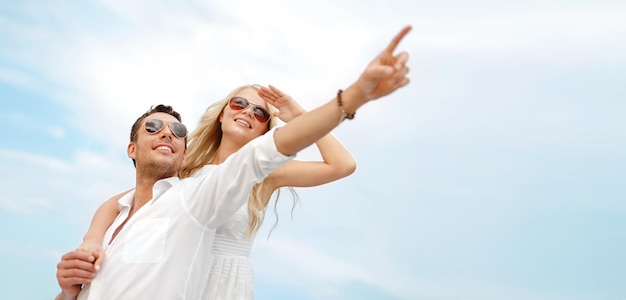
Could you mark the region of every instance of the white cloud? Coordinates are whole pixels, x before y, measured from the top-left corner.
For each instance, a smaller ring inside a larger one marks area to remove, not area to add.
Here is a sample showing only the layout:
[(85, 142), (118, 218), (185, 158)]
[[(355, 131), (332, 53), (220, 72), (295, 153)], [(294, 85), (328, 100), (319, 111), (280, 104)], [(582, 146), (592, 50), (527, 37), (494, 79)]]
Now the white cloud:
[[(580, 299), (572, 294), (551, 295), (544, 293), (538, 293), (532, 289), (521, 285), (514, 285), (496, 280), (477, 277), (473, 278), (463, 274), (442, 276), (436, 272), (424, 274), (418, 270), (407, 272), (400, 269), (398, 264), (389, 264), (387, 258), (395, 253), (381, 249), (385, 240), (380, 240), (373, 244), (350, 247), (356, 256), (338, 257), (335, 250), (317, 248), (301, 238), (282, 234), (278, 234), (267, 241), (261, 238), (256, 241), (252, 261), (257, 277), (262, 277), (264, 282), (269, 282), (275, 286), (299, 287), (308, 292), (307, 296), (313, 299), (345, 299), (343, 288), (355, 283), (367, 286), (371, 289), (381, 291), (398, 299), (473, 299), (496, 300), (504, 298), (509, 299)], [(276, 266), (290, 266), (287, 268), (281, 268)]]
[[(252, 260), (257, 270), (263, 270), (262, 273), (256, 272), (266, 281), (270, 281), (277, 285), (302, 286), (308, 289), (315, 287), (323, 287), (326, 293), (333, 293), (332, 289), (338, 289), (352, 282), (360, 282), (384, 289), (389, 293), (398, 295), (408, 288), (400, 286), (390, 286), (383, 283), (387, 280), (395, 280), (397, 276), (388, 277), (389, 273), (380, 273), (366, 262), (342, 259), (331, 253), (312, 246), (308, 243), (292, 236), (281, 235), (273, 236), (269, 241), (262, 239), (257, 240)], [(290, 269), (275, 269), (276, 264), (288, 265)], [(362, 250), (366, 252), (372, 252), (367, 249)]]
[(7, 83), (11, 85), (20, 86), (27, 86), (29, 85), (31, 81), (27, 74), (22, 73), (12, 69), (2, 68), (0, 68), (0, 81)]
[(50, 199), (42, 198), (21, 198), (19, 199), (9, 198), (3, 195), (0, 199), (0, 206), (4, 210), (14, 213), (19, 214), (30, 214), (43, 211), (50, 211), (56, 208), (54, 203)]
[(129, 161), (119, 161), (114, 158), (91, 152), (80, 151), (68, 161), (49, 156), (16, 151), (0, 150), (0, 162), (5, 172), (13, 175), (4, 179), (2, 183), (5, 192), (0, 199), (0, 204), (4, 210), (31, 215), (63, 215), (87, 225), (96, 207), (110, 196), (133, 186), (133, 167)]
[(15, 243), (8, 241), (0, 240), (0, 253), (3, 253), (3, 255), (22, 256), (36, 258), (42, 258), (48, 260), (58, 261), (63, 253), (58, 251), (59, 250), (42, 248), (40, 244), (21, 244)]
[(72, 165), (64, 161), (54, 158), (48, 156), (29, 153), (25, 152), (0, 149), (1, 156), (9, 161), (20, 161), (30, 166), (35, 166), (44, 169), (48, 169), (57, 172), (64, 173), (68, 173), (74, 170)]
[[(601, 11), (574, 9), (570, 8), (536, 9), (530, 9), (508, 14), (487, 16), (471, 15), (449, 19), (443, 19), (439, 17), (420, 18), (415, 26), (418, 30), (422, 31), (415, 40), (425, 47), (441, 50), (462, 50), (479, 51), (483, 53), (507, 51), (507, 55), (541, 49), (545, 50), (577, 47), (593, 48), (606, 50), (603, 46), (616, 43), (615, 37), (623, 35), (626, 31), (626, 26), (622, 20), (621, 14), (614, 11)], [(433, 30), (419, 30), (427, 26)], [(621, 46), (626, 46), (622, 40)]]
[(63, 128), (59, 127), (51, 127), (47, 129), (49, 130), (48, 131), (51, 136), (57, 139), (61, 139), (61, 138), (65, 137), (65, 131)]

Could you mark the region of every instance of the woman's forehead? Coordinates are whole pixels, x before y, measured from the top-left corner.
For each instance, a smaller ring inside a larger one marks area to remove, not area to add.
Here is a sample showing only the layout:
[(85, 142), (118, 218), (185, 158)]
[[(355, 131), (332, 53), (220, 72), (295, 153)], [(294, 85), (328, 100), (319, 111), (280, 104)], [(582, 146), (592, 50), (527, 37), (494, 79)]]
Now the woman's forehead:
[(257, 90), (256, 90), (252, 88), (244, 88), (237, 93), (236, 96), (240, 96), (245, 98), (249, 101), (254, 103), (254, 104), (266, 106), (265, 101), (257, 94)]

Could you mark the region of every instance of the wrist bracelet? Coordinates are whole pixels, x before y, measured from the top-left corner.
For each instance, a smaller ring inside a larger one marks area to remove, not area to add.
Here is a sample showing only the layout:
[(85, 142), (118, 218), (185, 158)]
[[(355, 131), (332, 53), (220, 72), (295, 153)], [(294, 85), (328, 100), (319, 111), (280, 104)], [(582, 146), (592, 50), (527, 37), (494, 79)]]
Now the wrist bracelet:
[(348, 114), (345, 110), (343, 106), (341, 95), (343, 91), (340, 89), (339, 88), (337, 95), (337, 101), (339, 109), (340, 109), (341, 115), (339, 122), (339, 125), (344, 119), (348, 119), (350, 120), (354, 118), (356, 112), (352, 113), (353, 114)]

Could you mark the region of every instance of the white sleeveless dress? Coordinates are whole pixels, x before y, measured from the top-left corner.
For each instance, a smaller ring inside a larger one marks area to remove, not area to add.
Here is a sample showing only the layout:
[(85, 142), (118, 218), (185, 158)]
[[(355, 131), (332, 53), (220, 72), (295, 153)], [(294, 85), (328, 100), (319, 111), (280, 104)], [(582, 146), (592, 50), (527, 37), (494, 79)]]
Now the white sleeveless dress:
[[(250, 254), (253, 243), (253, 239), (248, 238), (246, 233), (250, 220), (248, 212), (248, 205), (246, 204), (239, 209), (228, 221), (216, 229), (216, 233), (213, 248), (210, 254), (211, 268), (202, 297), (203, 299), (218, 300), (247, 300), (254, 299), (254, 286), (253, 271), (248, 258)], [(213, 171), (214, 165), (206, 165), (200, 170), (194, 176)]]
[(249, 222), (248, 206), (244, 205), (227, 222), (217, 229), (213, 249), (210, 256), (211, 260), (211, 269), (203, 297), (204, 299), (221, 300), (243, 300), (254, 299), (254, 284), (253, 271), (248, 258), (252, 247), (253, 241), (246, 236), (246, 232)]

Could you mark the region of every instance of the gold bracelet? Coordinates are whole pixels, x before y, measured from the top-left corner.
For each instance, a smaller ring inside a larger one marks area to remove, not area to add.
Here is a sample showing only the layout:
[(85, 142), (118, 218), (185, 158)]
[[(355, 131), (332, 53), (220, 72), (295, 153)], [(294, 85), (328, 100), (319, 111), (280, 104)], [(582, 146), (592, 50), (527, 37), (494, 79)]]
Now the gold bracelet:
[(343, 106), (341, 95), (343, 91), (340, 89), (339, 88), (337, 95), (337, 99), (339, 110), (340, 108), (341, 116), (339, 121), (339, 125), (344, 119), (348, 119), (350, 120), (354, 118), (356, 112), (352, 113), (353, 114), (348, 114), (345, 110)]

